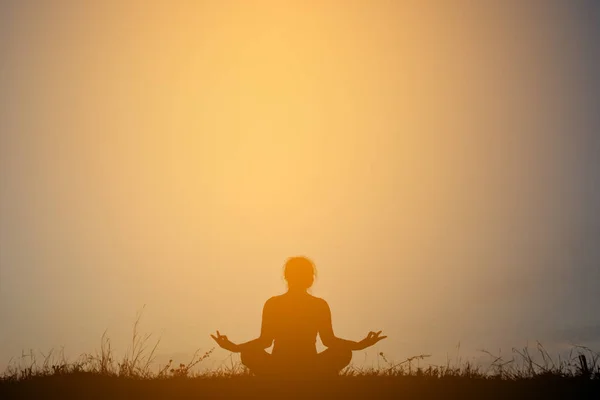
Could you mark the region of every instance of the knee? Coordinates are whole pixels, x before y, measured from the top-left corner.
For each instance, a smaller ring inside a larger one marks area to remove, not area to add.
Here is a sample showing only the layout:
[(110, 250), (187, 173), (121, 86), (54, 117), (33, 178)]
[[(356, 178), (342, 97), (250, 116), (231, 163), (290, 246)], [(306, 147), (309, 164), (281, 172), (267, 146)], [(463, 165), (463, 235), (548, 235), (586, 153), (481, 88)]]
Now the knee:
[(264, 350), (262, 351), (254, 349), (247, 349), (249, 350), (245, 350), (240, 353), (240, 358), (243, 365), (250, 366), (256, 364), (257, 360), (261, 359), (261, 353), (264, 353)]
[(240, 357), (242, 364), (248, 366), (249, 364), (253, 364), (253, 362), (256, 358), (256, 355), (254, 351), (249, 350), (245, 350), (240, 353)]
[(352, 350), (348, 349), (341, 349), (340, 348), (338, 357), (339, 357), (341, 362), (345, 365), (347, 365), (351, 362), (352, 356)]
[(332, 348), (333, 352), (333, 357), (336, 361), (335, 363), (340, 369), (346, 366), (351, 362), (352, 356), (352, 350), (350, 350), (350, 349), (343, 347)]

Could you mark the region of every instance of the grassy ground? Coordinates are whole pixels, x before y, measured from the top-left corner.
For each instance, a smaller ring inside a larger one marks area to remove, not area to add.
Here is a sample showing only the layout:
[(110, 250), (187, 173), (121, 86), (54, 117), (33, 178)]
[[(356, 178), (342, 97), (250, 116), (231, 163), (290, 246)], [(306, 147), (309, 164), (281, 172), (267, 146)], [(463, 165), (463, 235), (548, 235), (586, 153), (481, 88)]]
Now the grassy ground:
[(0, 380), (0, 399), (136, 399), (211, 398), (301, 399), (395, 398), (444, 399), (465, 398), (510, 399), (518, 398), (537, 399), (600, 399), (600, 370), (597, 354), (581, 348), (574, 358), (558, 364), (549, 360), (544, 364), (535, 363), (531, 358), (524, 358), (519, 362), (498, 360), (485, 370), (466, 363), (459, 367), (443, 367), (414, 368), (413, 361), (421, 356), (378, 369), (346, 369), (337, 377), (319, 380), (296, 376), (285, 379), (269, 379), (252, 376), (239, 365), (201, 373), (192, 373), (190, 366), (210, 353), (195, 358), (190, 364), (168, 369), (164, 368), (151, 372), (146, 359), (128, 360), (112, 364), (110, 358), (84, 356), (80, 362), (68, 364), (36, 363), (24, 368), (8, 370)]
[(364, 369), (349, 367), (338, 376), (320, 380), (297, 376), (280, 379), (254, 377), (239, 364), (208, 371), (198, 372), (197, 368), (213, 351), (195, 353), (188, 363), (177, 366), (170, 364), (156, 368), (153, 362), (158, 343), (149, 346), (150, 335), (138, 335), (136, 321), (130, 350), (122, 358), (116, 360), (108, 339), (103, 336), (100, 351), (94, 354), (84, 354), (78, 360), (68, 362), (62, 354), (25, 354), (13, 361), (0, 377), (0, 399), (141, 399), (206, 398), (306, 399), (321, 398), (327, 399), (374, 398), (462, 399), (466, 398), (489, 399), (600, 399), (600, 354), (583, 347), (574, 347), (570, 355), (564, 359), (551, 357), (539, 343), (534, 351), (513, 349), (512, 358), (507, 360), (490, 354), (491, 362), (486, 368), (466, 362), (456, 365), (418, 367), (428, 355), (415, 356), (400, 362), (388, 362), (384, 355), (379, 354), (385, 365), (377, 369)]
[(138, 399), (200, 398), (248, 398), (267, 399), (290, 398), (327, 398), (331, 399), (362, 398), (394, 398), (445, 399), (464, 398), (511, 399), (516, 398), (539, 399), (600, 399), (600, 386), (598, 381), (549, 376), (511, 381), (504, 380), (448, 377), (444, 378), (419, 377), (359, 376), (344, 376), (320, 382), (287, 382), (263, 380), (247, 376), (231, 377), (156, 379), (142, 380), (87, 373), (74, 373), (60, 376), (38, 377), (17, 382), (3, 382), (0, 386), (0, 398), (5, 399)]
[(345, 399), (350, 398), (389, 398), (450, 399), (458, 398), (505, 399), (523, 398), (532, 399), (600, 399), (600, 380), (581, 377), (568, 377), (556, 375), (542, 375), (529, 378), (509, 379), (456, 376), (435, 377), (426, 375), (387, 375), (383, 374), (342, 376), (322, 381), (297, 379), (293, 381), (269, 380), (246, 375), (234, 376), (184, 377), (144, 379), (122, 377), (86, 372), (76, 372), (59, 375), (37, 376), (16, 381), (3, 381), (0, 385), (0, 398), (5, 399), (155, 399), (183, 398), (254, 398), (258, 399), (301, 398)]

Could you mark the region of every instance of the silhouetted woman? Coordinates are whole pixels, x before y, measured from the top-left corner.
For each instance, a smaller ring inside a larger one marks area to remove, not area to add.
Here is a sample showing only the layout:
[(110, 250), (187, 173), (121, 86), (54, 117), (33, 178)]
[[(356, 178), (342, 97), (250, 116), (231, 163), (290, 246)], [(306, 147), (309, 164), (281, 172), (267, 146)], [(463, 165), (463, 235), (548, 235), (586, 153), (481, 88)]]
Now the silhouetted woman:
[[(312, 261), (305, 257), (292, 257), (286, 261), (284, 275), (288, 285), (288, 290), (285, 294), (273, 297), (267, 300), (263, 308), (261, 334), (257, 339), (239, 345), (232, 342), (218, 331), (212, 337), (220, 347), (233, 352), (240, 352), (242, 363), (256, 375), (289, 374), (300, 375), (313, 374), (336, 374), (351, 362), (352, 350), (361, 350), (373, 345), (387, 336), (380, 336), (381, 332), (369, 332), (366, 338), (358, 342), (338, 338), (333, 333), (330, 308), (325, 300), (311, 295), (307, 291), (314, 283), (315, 267)], [(316, 345), (317, 332), (327, 350), (317, 354)], [(264, 351), (274, 343), (272, 355)]]

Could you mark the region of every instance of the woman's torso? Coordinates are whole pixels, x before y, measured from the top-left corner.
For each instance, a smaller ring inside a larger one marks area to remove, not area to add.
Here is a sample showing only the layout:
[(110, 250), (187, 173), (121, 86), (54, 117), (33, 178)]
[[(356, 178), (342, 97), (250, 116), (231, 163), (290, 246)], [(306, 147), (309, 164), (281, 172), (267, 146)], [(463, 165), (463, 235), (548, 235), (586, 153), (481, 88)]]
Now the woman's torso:
[(272, 299), (272, 308), (274, 347), (272, 352), (273, 356), (286, 358), (291, 357), (296, 359), (303, 358), (311, 358), (317, 355), (316, 346), (316, 338), (319, 328), (319, 322), (322, 317), (322, 308), (321, 304), (323, 300), (306, 293), (300, 294), (293, 294), (287, 293), (273, 298)]

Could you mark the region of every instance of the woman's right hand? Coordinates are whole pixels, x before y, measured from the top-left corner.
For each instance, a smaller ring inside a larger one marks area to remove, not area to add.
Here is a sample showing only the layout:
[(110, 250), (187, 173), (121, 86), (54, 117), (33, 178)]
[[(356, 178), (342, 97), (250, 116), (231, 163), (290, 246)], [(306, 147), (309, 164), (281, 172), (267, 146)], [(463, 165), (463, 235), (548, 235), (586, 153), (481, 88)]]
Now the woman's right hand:
[(220, 347), (226, 350), (228, 350), (232, 352), (239, 352), (239, 345), (236, 344), (232, 342), (228, 339), (226, 335), (221, 335), (218, 330), (216, 332), (217, 336), (211, 335), (213, 334), (210, 335), (216, 342)]
[(357, 351), (358, 350), (362, 350), (367, 348), (388, 337), (386, 336), (378, 336), (380, 335), (382, 331), (376, 332), (372, 331), (368, 333), (367, 337), (357, 343), (358, 345)]

